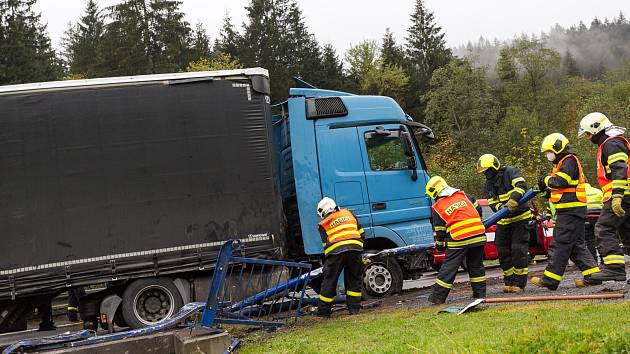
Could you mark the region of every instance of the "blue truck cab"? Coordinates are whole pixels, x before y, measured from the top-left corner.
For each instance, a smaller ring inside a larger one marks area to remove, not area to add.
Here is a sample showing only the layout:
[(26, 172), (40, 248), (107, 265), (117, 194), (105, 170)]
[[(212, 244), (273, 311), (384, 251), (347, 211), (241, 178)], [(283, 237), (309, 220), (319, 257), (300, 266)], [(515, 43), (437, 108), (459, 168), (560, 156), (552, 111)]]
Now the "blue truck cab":
[[(333, 198), (340, 207), (349, 209), (355, 214), (365, 232), (365, 250), (369, 252), (417, 244), (433, 244), (430, 201), (425, 194), (425, 186), (429, 177), (415, 135), (433, 136), (429, 128), (410, 119), (392, 98), (381, 96), (364, 96), (334, 91), (311, 88), (291, 88), (289, 100), (278, 106), (273, 118), (275, 144), (277, 148), (281, 190), (287, 223), (289, 248), (297, 258), (300, 252), (307, 256), (320, 256), (324, 252), (317, 226), (320, 220), (316, 213), (316, 204), (325, 196)], [(420, 271), (430, 267), (430, 256), (426, 251), (415, 254), (380, 260), (367, 268), (364, 280), (374, 280), (365, 286), (376, 295), (402, 289), (402, 279), (418, 277)]]

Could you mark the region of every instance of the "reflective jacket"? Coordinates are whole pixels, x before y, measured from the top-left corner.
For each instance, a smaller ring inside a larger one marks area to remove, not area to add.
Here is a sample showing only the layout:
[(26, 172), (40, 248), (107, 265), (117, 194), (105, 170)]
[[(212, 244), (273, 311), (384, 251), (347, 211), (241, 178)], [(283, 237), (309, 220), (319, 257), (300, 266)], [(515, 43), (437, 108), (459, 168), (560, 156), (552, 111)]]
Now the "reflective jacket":
[(599, 147), (597, 157), (597, 175), (598, 183), (603, 193), (603, 202), (608, 201), (613, 194), (629, 195), (628, 186), (629, 179), (628, 172), (628, 153), (630, 150), (630, 145), (625, 137), (621, 136), (613, 136), (607, 138)]
[(363, 251), (363, 242), (362, 235), (364, 231), (360, 227), (357, 220), (349, 210), (345, 209), (341, 209), (330, 214), (317, 225), (322, 239), (322, 244), (326, 255), (331, 254), (337, 254), (348, 251)]
[[(502, 208), (509, 199), (513, 199), (517, 201), (523, 196), (528, 188), (525, 180), (521, 172), (517, 169), (511, 166), (503, 166), (497, 171), (497, 175), (492, 179), (486, 180), (485, 190), (488, 197), (488, 203), (491, 209), (495, 212)], [(497, 222), (498, 225), (506, 225), (531, 219), (533, 216), (527, 203), (520, 206), (512, 213)]]
[(485, 229), (480, 216), (480, 209), (474, 199), (461, 191), (457, 191), (449, 196), (439, 197), (432, 206), (434, 227), (436, 234), (436, 242), (441, 243), (450, 248), (462, 248), (482, 245), (486, 242)]
[(587, 203), (585, 185), (585, 180), (582, 167), (576, 155), (571, 153), (559, 157), (559, 161), (555, 165), (551, 174), (544, 179), (545, 184), (550, 190), (549, 201), (557, 213), (570, 212), (576, 211), (579, 215), (585, 215)]
[(601, 190), (591, 186), (589, 183), (585, 183), (586, 190), (587, 208), (587, 212), (589, 213), (600, 212), (603, 207), (603, 194)]

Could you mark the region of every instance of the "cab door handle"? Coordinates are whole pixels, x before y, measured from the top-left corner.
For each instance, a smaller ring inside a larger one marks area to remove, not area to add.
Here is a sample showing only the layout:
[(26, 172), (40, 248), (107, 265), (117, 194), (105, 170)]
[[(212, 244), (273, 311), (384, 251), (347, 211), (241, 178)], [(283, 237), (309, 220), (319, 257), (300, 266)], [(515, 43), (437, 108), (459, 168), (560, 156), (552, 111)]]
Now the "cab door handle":
[(372, 209), (375, 210), (383, 210), (387, 208), (387, 204), (384, 202), (380, 202), (382, 203), (376, 203), (372, 204)]

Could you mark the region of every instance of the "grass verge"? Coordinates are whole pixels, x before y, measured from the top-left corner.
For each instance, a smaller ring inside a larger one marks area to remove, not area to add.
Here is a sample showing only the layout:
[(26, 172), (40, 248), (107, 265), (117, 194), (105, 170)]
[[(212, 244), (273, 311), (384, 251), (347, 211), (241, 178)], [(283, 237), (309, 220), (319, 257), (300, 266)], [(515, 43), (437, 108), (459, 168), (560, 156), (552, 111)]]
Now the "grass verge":
[(630, 352), (630, 301), (604, 303), (594, 302), (559, 302), (496, 306), (458, 316), (451, 314), (435, 314), (437, 308), (385, 310), (366, 313), (355, 316), (342, 316), (326, 320), (321, 319), (307, 320), (298, 325), (271, 336), (258, 334), (248, 338), (240, 353), (626, 353)]

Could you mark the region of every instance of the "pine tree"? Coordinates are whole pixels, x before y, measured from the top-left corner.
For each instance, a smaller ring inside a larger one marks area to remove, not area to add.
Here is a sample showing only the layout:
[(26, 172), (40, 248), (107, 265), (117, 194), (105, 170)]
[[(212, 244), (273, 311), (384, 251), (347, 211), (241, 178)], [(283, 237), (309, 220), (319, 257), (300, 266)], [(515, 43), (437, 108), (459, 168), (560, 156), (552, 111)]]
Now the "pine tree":
[(214, 50), (220, 52), (225, 53), (229, 55), (234, 58), (239, 58), (239, 47), (242, 41), (242, 38), (238, 32), (234, 28), (234, 26), (231, 21), (231, 17), (226, 13), (223, 22), (219, 36), (215, 41)]
[(106, 27), (106, 31), (103, 40), (103, 50), (104, 62), (108, 69), (108, 75), (132, 75), (183, 71), (191, 60), (190, 56), (191, 36), (192, 31), (188, 23), (184, 19), (184, 15), (179, 9), (182, 1), (160, 0), (127, 0), (109, 8), (111, 21)]
[(314, 36), (308, 32), (308, 29), (304, 21), (301, 10), (294, 1), (289, 4), (289, 11), (284, 19), (287, 31), (285, 40), (282, 42), (289, 47), (282, 51), (288, 53), (287, 61), (290, 69), (289, 75), (302, 77), (307, 81), (316, 82), (321, 75), (322, 65), (321, 57), (322, 55), (320, 47)]
[(381, 50), (381, 55), (382, 64), (386, 66), (399, 67), (404, 67), (404, 51), (402, 47), (397, 44), (393, 35), (389, 28), (386, 28), (386, 32), (382, 39)]
[(179, 10), (183, 1), (165, 0), (151, 0), (149, 10), (150, 53), (154, 66), (153, 72), (159, 73), (183, 71), (191, 60), (191, 52), (192, 30), (189, 23), (184, 20), (185, 14)]
[(321, 53), (317, 42), (307, 29), (298, 6), (294, 0), (251, 0), (246, 8), (248, 21), (245, 25), (243, 36), (238, 42), (238, 59), (244, 66), (260, 66), (268, 69), (274, 86), (273, 100), (280, 100), (286, 98), (288, 89), (292, 84), (291, 77), (297, 75), (302, 76), (308, 81), (309, 77), (314, 77), (321, 68)]
[(75, 75), (80, 74), (87, 78), (96, 77), (101, 76), (102, 64), (101, 41), (104, 33), (105, 27), (104, 17), (95, 0), (88, 0), (86, 6), (85, 13), (76, 24), (70, 26), (66, 32), (63, 40), (64, 54), (71, 75)]
[(191, 59), (196, 60), (203, 58), (209, 58), (212, 53), (211, 43), (206, 31), (202, 23), (197, 23), (191, 45), (191, 51), (190, 55)]
[(45, 26), (40, 21), (40, 14), (36, 14), (33, 9), (37, 0), (5, 0), (0, 2), (0, 84), (12, 84), (53, 80), (60, 79), (63, 73), (61, 62), (52, 48)]
[(445, 65), (451, 60), (452, 54), (445, 44), (444, 34), (441, 27), (434, 23), (434, 15), (426, 7), (423, 0), (416, 0), (414, 11), (411, 15), (412, 25), (407, 29), (406, 46), (406, 54), (408, 62), (408, 74), (411, 79), (410, 86), (410, 96), (407, 100), (411, 107), (415, 107), (413, 114), (420, 117), (424, 111), (424, 103), (418, 99), (428, 91), (430, 81), (433, 71)]
[(343, 70), (343, 66), (338, 56), (334, 47), (330, 44), (326, 44), (323, 48), (322, 53), (322, 67), (319, 79), (316, 82), (320, 88), (334, 90), (346, 90)]
[(580, 72), (578, 68), (577, 63), (574, 57), (571, 52), (567, 49), (563, 58), (562, 62), (562, 66), (563, 70), (566, 75), (572, 77), (581, 75), (580, 74)]

